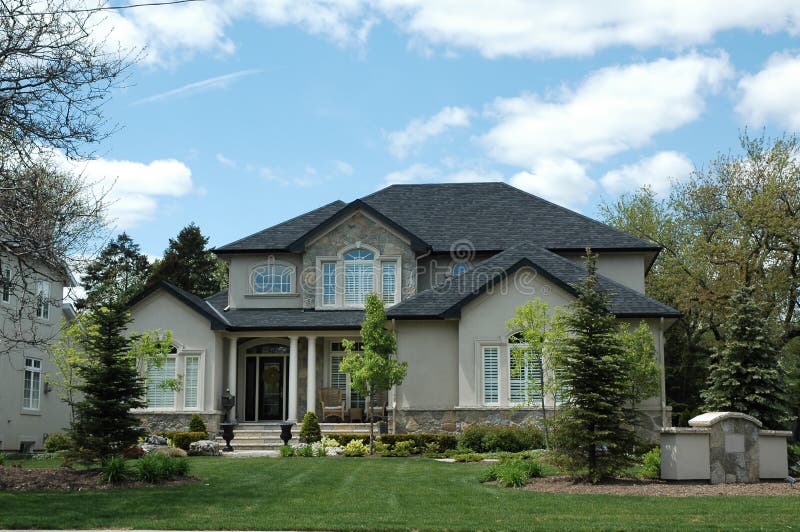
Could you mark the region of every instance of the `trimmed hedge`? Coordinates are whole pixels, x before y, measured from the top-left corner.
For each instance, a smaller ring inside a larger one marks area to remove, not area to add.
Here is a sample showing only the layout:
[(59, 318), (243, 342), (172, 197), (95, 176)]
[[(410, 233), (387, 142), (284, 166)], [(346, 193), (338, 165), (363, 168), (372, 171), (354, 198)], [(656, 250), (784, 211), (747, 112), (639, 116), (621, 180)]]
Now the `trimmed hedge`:
[(207, 439), (208, 436), (206, 432), (189, 432), (178, 431), (174, 432), (161, 432), (157, 434), (171, 440), (174, 446), (184, 450), (188, 451), (191, 443), (198, 441)]
[(480, 453), (504, 451), (509, 452), (518, 452), (531, 449), (539, 449), (544, 447), (544, 434), (542, 430), (534, 426), (515, 427), (492, 425), (473, 425), (464, 430), (459, 439), (459, 446)]
[(430, 443), (436, 443), (440, 452), (457, 448), (458, 438), (452, 434), (415, 433), (416, 434), (385, 434), (380, 437), (380, 441), (386, 444), (393, 445), (399, 442), (412, 441), (415, 447), (420, 451), (427, 449)]
[(369, 434), (355, 433), (325, 433), (322, 435), (326, 438), (330, 438), (334, 439), (338, 442), (340, 446), (344, 447), (351, 441), (356, 440), (360, 440), (364, 443), (368, 444), (369, 440)]

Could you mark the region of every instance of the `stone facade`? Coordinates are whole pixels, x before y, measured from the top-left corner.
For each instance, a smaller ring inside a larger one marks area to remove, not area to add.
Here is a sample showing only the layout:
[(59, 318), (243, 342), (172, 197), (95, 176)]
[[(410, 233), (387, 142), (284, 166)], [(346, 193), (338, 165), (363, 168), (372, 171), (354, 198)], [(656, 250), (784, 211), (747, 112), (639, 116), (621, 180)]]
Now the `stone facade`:
[(354, 246), (361, 242), (370, 247), (378, 250), (379, 255), (384, 256), (400, 257), (400, 266), (401, 298), (404, 299), (416, 294), (416, 257), (408, 244), (385, 227), (360, 212), (358, 212), (331, 230), (320, 237), (307, 247), (303, 256), (303, 308), (315, 308), (316, 302), (318, 275), (308, 275), (307, 272), (316, 272), (316, 257), (336, 257), (343, 249)]
[[(188, 431), (189, 420), (194, 413), (136, 413), (135, 415), (141, 422), (142, 427), (145, 428), (148, 434), (154, 434), (160, 432)], [(219, 431), (219, 425), (223, 420), (224, 414), (218, 413), (199, 413), (205, 422), (207, 430), (211, 435)]]
[[(760, 422), (748, 416), (739, 415), (725, 417), (719, 416), (722, 420), (715, 420), (709, 423), (710, 480), (711, 484), (730, 483), (745, 483), (758, 482), (760, 477), (759, 464), (759, 436)], [(690, 421), (691, 426), (702, 426), (697, 424)]]

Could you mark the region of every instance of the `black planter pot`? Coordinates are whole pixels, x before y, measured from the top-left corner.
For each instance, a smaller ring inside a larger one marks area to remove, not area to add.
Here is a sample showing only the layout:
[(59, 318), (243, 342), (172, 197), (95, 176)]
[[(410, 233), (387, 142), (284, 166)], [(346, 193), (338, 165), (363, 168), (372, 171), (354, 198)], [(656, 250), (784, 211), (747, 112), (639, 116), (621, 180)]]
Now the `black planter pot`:
[(283, 444), (287, 446), (292, 437), (291, 429), (294, 423), (290, 422), (280, 422), (281, 431), (280, 438), (285, 443)]
[(234, 423), (220, 423), (220, 427), (222, 431), (222, 436), (226, 443), (226, 445), (223, 449), (224, 452), (230, 452), (234, 451), (233, 447), (231, 446), (230, 441), (234, 439), (233, 428), (237, 425)]

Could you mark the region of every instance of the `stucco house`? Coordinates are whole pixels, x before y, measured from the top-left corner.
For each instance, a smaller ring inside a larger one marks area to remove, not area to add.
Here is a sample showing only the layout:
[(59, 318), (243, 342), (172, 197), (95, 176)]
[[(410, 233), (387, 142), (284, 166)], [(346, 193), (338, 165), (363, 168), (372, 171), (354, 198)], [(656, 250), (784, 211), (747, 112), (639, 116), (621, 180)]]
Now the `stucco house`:
[[(373, 291), (381, 296), (398, 339), (398, 358), (409, 363), (408, 377), (389, 395), (390, 428), (396, 431), (455, 431), (475, 422), (520, 423), (538, 416), (537, 409), (525, 406), (531, 400), (509, 354), (515, 336), (505, 325), (519, 305), (538, 296), (554, 307), (567, 305), (576, 297), (574, 286), (586, 274), (581, 262), (587, 246), (599, 254), (600, 285), (611, 293), (611, 309), (620, 321), (636, 325), (645, 319), (653, 334), (663, 368), (664, 332), (678, 316), (677, 311), (644, 295), (644, 278), (659, 253), (659, 247), (503, 183), (393, 185), (346, 204), (339, 200), (215, 249), (215, 253), (230, 265), (230, 288), (204, 300), (167, 283), (152, 286), (132, 300), (133, 329), (171, 329), (176, 343), (167, 365), (149, 375), (148, 408), (140, 413), (151, 428), (181, 428), (193, 412), (202, 413), (214, 428), (222, 416), (221, 396), (228, 389), (237, 399), (233, 415), (241, 425), (300, 419), (308, 409), (320, 413), (320, 389), (342, 389), (346, 412), (356, 417), (365, 400), (350, 388), (348, 376), (339, 371), (343, 338), (358, 339), (365, 296)], [(670, 423), (662, 376), (661, 394), (640, 405), (641, 413), (653, 429)], [(178, 392), (163, 390), (158, 381), (182, 374), (183, 388)], [(549, 407), (555, 407), (554, 397), (546, 397)]]

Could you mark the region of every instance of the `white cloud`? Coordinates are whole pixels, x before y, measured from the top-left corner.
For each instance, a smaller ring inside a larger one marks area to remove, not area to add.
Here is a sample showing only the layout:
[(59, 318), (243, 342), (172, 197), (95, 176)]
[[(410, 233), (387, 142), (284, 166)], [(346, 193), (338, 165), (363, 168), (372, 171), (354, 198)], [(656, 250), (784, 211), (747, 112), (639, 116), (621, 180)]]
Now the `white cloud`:
[(134, 101), (132, 105), (148, 103), (176, 98), (185, 97), (200, 93), (216, 90), (221, 90), (226, 89), (232, 85), (241, 78), (262, 72), (256, 69), (248, 69), (239, 71), (224, 75), (209, 78), (195, 82), (190, 83), (177, 88)]
[(159, 206), (159, 199), (166, 197), (181, 197), (195, 192), (191, 170), (184, 163), (174, 159), (157, 160), (147, 163), (123, 160), (112, 160), (101, 158), (90, 160), (72, 161), (62, 157), (57, 160), (62, 167), (82, 176), (96, 187), (98, 191), (107, 192), (106, 200), (109, 204), (109, 216), (113, 225), (120, 229), (129, 229), (145, 221), (155, 219)]
[(675, 59), (661, 59), (654, 62), (604, 68), (593, 73), (574, 90), (564, 89), (556, 99), (544, 99), (531, 93), (512, 98), (499, 98), (488, 110), (498, 123), (480, 139), (492, 157), (504, 163), (525, 167), (535, 167), (542, 158), (555, 159), (571, 158), (586, 161), (600, 161), (614, 154), (643, 146), (657, 133), (673, 130), (697, 119), (705, 109), (705, 94), (719, 90), (724, 80), (732, 77), (733, 71), (726, 55), (705, 56), (692, 53)]
[(574, 208), (578, 208), (589, 200), (597, 184), (587, 175), (585, 167), (573, 160), (568, 159), (543, 159), (538, 161), (531, 171), (524, 171), (511, 176), (510, 185), (532, 193), (559, 204)]
[(736, 107), (737, 112), (746, 120), (749, 125), (762, 125), (772, 120), (784, 127), (795, 130), (800, 129), (800, 76), (800, 55), (793, 55), (786, 53), (778, 53), (771, 56), (763, 69), (755, 74), (743, 76), (738, 85), (741, 92), (741, 98)]
[(344, 175), (352, 175), (354, 171), (352, 165), (344, 161), (338, 160), (334, 160), (334, 166), (337, 173)]
[(437, 168), (426, 164), (416, 163), (404, 169), (389, 173), (384, 178), (382, 186), (397, 184), (427, 183), (434, 182), (451, 182), (455, 183), (474, 182), (499, 181), (503, 181), (503, 175), (499, 172), (495, 170), (479, 168), (464, 168), (453, 171), (444, 172)]
[(685, 154), (672, 151), (662, 151), (649, 158), (644, 158), (633, 164), (626, 165), (606, 173), (600, 180), (605, 190), (612, 194), (617, 194), (634, 191), (646, 185), (650, 186), (656, 193), (664, 195), (668, 193), (672, 183), (684, 179), (693, 171), (694, 167), (692, 163)]
[(472, 113), (470, 109), (458, 107), (445, 107), (428, 119), (415, 118), (402, 130), (391, 132), (387, 135), (389, 142), (389, 151), (398, 158), (404, 158), (410, 150), (422, 144), (430, 138), (443, 134), (449, 129), (457, 127), (469, 127)]
[(215, 157), (218, 162), (224, 166), (234, 169), (238, 167), (237, 163), (233, 160), (226, 157), (221, 153), (217, 153)]

